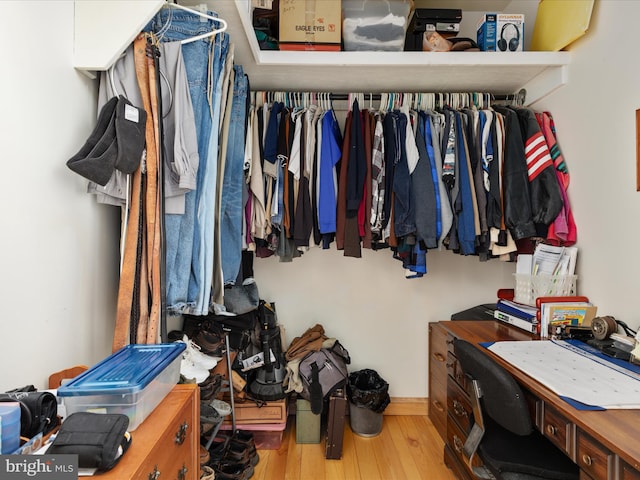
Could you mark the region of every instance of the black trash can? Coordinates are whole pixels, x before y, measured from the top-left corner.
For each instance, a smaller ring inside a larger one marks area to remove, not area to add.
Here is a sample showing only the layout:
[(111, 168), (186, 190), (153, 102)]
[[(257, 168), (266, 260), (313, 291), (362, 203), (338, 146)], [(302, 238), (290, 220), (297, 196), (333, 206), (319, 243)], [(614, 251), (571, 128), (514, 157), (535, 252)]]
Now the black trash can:
[(347, 382), (347, 395), (349, 400), (350, 410), (350, 424), (353, 432), (358, 435), (366, 437), (372, 437), (377, 435), (382, 431), (383, 413), (390, 401), (388, 390), (389, 385), (375, 370), (365, 369), (350, 373)]

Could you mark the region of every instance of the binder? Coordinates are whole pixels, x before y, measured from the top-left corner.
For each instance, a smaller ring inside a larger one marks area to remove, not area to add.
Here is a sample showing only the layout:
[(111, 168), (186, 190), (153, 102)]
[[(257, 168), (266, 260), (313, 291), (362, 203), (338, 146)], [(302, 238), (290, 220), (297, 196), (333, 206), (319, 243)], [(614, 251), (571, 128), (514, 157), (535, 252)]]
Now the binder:
[(327, 425), (325, 451), (325, 459), (340, 459), (342, 455), (344, 430), (345, 426), (345, 420), (347, 405), (346, 391), (343, 389), (337, 389), (329, 396), (329, 405), (327, 419)]
[(514, 315), (509, 314), (498, 310), (495, 310), (494, 317), (498, 320), (508, 324), (512, 325), (529, 333), (538, 334), (539, 332), (539, 324), (531, 321), (520, 318)]
[(497, 309), (503, 312), (525, 320), (536, 322), (537, 313), (537, 309), (533, 307), (525, 306), (521, 306), (513, 302), (508, 301), (500, 299), (497, 304)]

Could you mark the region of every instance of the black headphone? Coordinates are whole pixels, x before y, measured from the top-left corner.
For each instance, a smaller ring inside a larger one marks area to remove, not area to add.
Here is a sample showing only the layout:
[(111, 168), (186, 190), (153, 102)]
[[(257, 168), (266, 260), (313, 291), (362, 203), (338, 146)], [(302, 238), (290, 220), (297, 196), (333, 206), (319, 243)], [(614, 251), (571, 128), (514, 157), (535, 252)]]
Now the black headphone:
[[(500, 51), (507, 51), (507, 47), (509, 51), (516, 51), (519, 45), (520, 38), (520, 34), (519, 29), (515, 24), (511, 23), (505, 23), (501, 30), (500, 38), (497, 44)], [(516, 36), (509, 40), (508, 44), (504, 37), (504, 33), (506, 28), (511, 25), (516, 32)]]

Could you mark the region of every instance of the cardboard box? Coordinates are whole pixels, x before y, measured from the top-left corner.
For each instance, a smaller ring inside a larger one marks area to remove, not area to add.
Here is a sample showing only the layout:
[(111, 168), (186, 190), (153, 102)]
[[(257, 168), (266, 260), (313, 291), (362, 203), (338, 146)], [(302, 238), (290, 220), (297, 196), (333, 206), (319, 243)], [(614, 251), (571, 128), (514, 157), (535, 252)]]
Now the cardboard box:
[(481, 17), (477, 25), (477, 41), (478, 45), (482, 51), (511, 52), (524, 50), (524, 14), (505, 14), (487, 13)]
[(279, 45), (281, 50), (320, 50), (339, 51), (341, 47), (341, 0), (279, 0)]
[[(242, 403), (238, 402), (234, 402), (236, 422), (244, 424), (258, 424), (279, 423), (286, 422), (287, 416), (287, 398), (281, 400), (265, 402), (264, 406), (258, 406), (254, 401), (247, 401)], [(224, 424), (231, 424), (231, 416), (229, 415), (224, 418)], [(229, 403), (229, 398), (224, 399)]]

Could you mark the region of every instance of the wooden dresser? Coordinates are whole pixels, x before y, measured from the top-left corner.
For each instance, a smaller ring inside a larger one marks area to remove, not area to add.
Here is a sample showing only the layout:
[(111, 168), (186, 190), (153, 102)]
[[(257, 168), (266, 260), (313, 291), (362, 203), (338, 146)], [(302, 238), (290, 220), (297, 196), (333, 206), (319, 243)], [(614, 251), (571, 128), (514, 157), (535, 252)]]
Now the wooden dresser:
[(196, 480), (200, 478), (199, 465), (199, 390), (195, 384), (181, 384), (175, 386), (172, 390), (138, 428), (132, 432), (132, 444), (120, 462), (111, 470), (97, 476), (101, 480)]
[[(640, 445), (637, 441), (640, 436), (640, 409), (596, 411), (576, 410), (543, 385), (488, 351), (498, 363), (504, 366), (522, 386), (529, 403), (531, 415), (537, 428), (581, 468), (580, 480), (640, 480)], [(444, 321), (430, 324), (429, 387), (430, 408), (428, 414), (445, 442), (444, 459), (459, 479), (476, 480), (464, 461), (462, 449), (472, 422), (472, 413), (465, 378), (458, 365), (453, 350), (453, 339), (461, 338), (473, 343), (513, 340), (532, 340), (532, 335), (495, 321)], [(439, 407), (444, 404), (444, 414)]]

